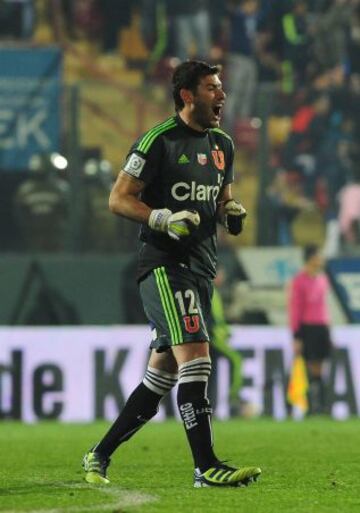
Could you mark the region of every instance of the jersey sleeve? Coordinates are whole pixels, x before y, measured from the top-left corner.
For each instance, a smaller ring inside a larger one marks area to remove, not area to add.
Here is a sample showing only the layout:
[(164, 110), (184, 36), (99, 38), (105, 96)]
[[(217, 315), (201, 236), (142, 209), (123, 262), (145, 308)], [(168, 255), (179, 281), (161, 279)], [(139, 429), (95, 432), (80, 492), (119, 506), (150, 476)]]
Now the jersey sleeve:
[(233, 143), (231, 139), (228, 139), (226, 142), (228, 147), (227, 149), (226, 164), (224, 177), (223, 186), (233, 183), (234, 179), (234, 147)]
[(148, 184), (155, 180), (159, 173), (161, 164), (162, 146), (161, 138), (157, 138), (146, 153), (143, 152), (138, 149), (138, 142), (135, 142), (131, 148), (127, 156), (123, 171), (127, 174)]

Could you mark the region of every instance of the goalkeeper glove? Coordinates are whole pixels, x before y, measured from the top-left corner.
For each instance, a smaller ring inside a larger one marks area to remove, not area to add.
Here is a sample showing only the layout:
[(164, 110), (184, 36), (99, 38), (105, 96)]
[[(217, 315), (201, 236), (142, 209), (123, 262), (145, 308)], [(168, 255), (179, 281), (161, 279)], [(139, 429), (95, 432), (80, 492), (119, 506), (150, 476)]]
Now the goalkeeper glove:
[(237, 235), (241, 233), (243, 229), (244, 220), (247, 214), (245, 208), (238, 202), (232, 199), (229, 200), (224, 203), (224, 218), (223, 223), (228, 233), (233, 235)]
[(173, 213), (168, 209), (156, 209), (151, 212), (148, 223), (149, 227), (156, 231), (165, 232), (174, 240), (179, 240), (184, 237), (188, 237), (200, 224), (200, 215), (195, 211), (184, 210), (179, 212)]

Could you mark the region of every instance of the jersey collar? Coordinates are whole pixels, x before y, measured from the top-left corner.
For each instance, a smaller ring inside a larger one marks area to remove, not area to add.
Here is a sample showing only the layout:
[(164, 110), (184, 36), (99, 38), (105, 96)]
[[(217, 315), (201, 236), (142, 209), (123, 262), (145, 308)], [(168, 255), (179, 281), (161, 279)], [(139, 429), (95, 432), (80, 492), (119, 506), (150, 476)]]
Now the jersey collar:
[(208, 135), (208, 131), (207, 129), (202, 132), (201, 132), (190, 127), (183, 121), (179, 115), (180, 114), (176, 114), (176, 118), (178, 125), (188, 132), (190, 134), (196, 137), (203, 138), (207, 136)]

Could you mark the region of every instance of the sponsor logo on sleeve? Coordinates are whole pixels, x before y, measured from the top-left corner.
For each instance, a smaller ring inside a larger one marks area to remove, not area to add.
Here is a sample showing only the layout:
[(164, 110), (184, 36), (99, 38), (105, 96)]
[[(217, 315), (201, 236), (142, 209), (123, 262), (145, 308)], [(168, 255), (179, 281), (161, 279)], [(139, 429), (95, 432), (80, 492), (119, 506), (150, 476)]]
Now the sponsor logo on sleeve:
[(139, 177), (141, 173), (146, 162), (145, 159), (138, 155), (134, 153), (129, 157), (129, 158), (124, 168), (124, 171), (131, 175), (135, 177)]

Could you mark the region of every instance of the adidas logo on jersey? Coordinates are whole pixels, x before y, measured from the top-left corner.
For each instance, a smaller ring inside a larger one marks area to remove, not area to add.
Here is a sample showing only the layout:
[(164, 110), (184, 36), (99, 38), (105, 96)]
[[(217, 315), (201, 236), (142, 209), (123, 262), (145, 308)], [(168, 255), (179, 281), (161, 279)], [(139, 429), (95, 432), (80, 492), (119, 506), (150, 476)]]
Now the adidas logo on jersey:
[(180, 164), (186, 164), (190, 163), (190, 162), (188, 158), (185, 154), (183, 154), (179, 157), (178, 162)]

